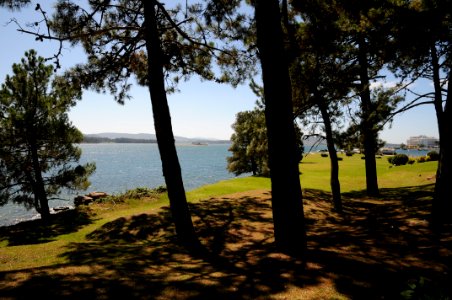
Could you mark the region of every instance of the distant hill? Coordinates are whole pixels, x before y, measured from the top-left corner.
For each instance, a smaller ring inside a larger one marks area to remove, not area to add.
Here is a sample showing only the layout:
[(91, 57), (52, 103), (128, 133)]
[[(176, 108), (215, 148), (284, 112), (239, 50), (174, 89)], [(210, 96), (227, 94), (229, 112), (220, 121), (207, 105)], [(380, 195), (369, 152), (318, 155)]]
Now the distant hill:
[(96, 144), (97, 143), (154, 143), (158, 142), (154, 139), (144, 139), (124, 138), (121, 137), (117, 138), (111, 138), (95, 136), (89, 136), (85, 135), (82, 143)]
[[(84, 135), (84, 142), (89, 143), (106, 143), (110, 142), (115, 143), (156, 143), (156, 138), (155, 134), (143, 133), (134, 134), (126, 133), (121, 133), (105, 132), (107, 133), (87, 134)], [(221, 144), (230, 143), (230, 140), (222, 140), (203, 138), (190, 138), (175, 136), (176, 143), (183, 144), (200, 143), (217, 144)]]

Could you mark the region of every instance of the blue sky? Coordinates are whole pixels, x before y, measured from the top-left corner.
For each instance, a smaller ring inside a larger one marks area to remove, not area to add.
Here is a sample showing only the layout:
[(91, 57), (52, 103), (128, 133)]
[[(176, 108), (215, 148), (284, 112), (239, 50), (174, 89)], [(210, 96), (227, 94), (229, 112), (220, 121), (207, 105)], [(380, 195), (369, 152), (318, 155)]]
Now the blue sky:
[[(231, 126), (235, 119), (235, 115), (240, 111), (253, 109), (256, 97), (246, 85), (235, 88), (210, 82), (203, 82), (194, 76), (190, 81), (181, 83), (179, 87), (180, 92), (168, 96), (172, 118), (174, 135), (189, 137), (202, 137), (222, 139), (229, 139), (232, 133)], [(116, 132), (133, 133), (154, 133), (151, 105), (148, 90), (142, 87), (134, 86), (131, 91), (132, 99), (122, 106), (116, 103), (110, 95), (96, 93), (89, 91), (85, 92), (81, 101), (70, 111), (69, 116), (73, 123), (84, 133)], [(5, 9), (0, 9), (0, 82), (3, 82), (6, 75), (11, 73), (11, 65), (20, 61), (26, 51), (30, 49), (36, 49), (39, 55), (46, 57), (52, 56), (57, 50), (57, 45), (48, 41), (38, 42), (31, 36), (17, 32), (17, 26), (13, 23), (6, 25), (12, 17), (22, 24), (38, 20), (39, 16), (32, 5), (20, 12), (11, 12)], [(438, 137), (435, 113), (432, 106), (424, 106), (412, 110), (396, 117), (391, 128), (387, 128), (379, 135), (382, 139), (390, 143), (403, 143), (411, 136), (419, 134)], [(66, 46), (61, 59), (63, 67), (68, 67), (85, 60), (84, 51)], [(416, 89), (430, 89), (431, 85), (427, 83), (418, 83)]]

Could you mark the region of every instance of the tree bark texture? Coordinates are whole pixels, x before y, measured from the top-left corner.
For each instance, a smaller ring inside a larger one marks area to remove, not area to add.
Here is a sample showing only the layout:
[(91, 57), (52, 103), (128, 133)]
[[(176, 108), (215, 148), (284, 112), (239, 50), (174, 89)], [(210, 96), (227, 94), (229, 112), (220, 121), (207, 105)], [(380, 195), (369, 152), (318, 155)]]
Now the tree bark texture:
[(166, 93), (164, 81), (163, 60), (163, 55), (156, 17), (156, 1), (143, 1), (145, 18), (145, 36), (148, 59), (148, 84), (152, 105), (156, 137), (162, 164), (163, 173), (168, 192), (171, 212), (177, 235), (180, 241), (187, 246), (197, 246), (198, 241), (195, 232), (186, 198), (179, 161), (175, 145), (175, 141), (172, 129), (171, 118)]
[(450, 92), (452, 88), (452, 79), (449, 72), (447, 95), (445, 106), (443, 107), (442, 94), (440, 78), (440, 70), (435, 46), (431, 46), (431, 54), (433, 74), (433, 81), (435, 93), (434, 104), (437, 117), (439, 136), (439, 150), (440, 158), (438, 162), (434, 195), (432, 206), (432, 217), (433, 225), (439, 230), (443, 224), (452, 224), (452, 201), (450, 195), (450, 185), (452, 182), (452, 133), (452, 117), (451, 108), (452, 96)]
[(39, 161), (38, 150), (36, 143), (35, 137), (31, 137), (30, 146), (31, 158), (32, 156), (33, 173), (34, 173), (32, 186), (35, 198), (35, 207), (41, 216), (42, 220), (48, 220), (50, 217), (50, 211), (48, 203), (47, 194), (45, 190), (44, 179), (43, 181), (41, 165)]
[(275, 240), (278, 247), (285, 252), (302, 256), (306, 248), (306, 237), (304, 223), (304, 217), (295, 134), (293, 120), (291, 92), (288, 65), (283, 44), (283, 37), (279, 4), (278, 0), (256, 0), (255, 5), (255, 15), (257, 30), (257, 42), (263, 75), (266, 120), (268, 140), (269, 160), (272, 194), (272, 204)]
[(360, 92), (362, 117), (361, 126), (361, 134), (363, 139), (363, 143), (365, 155), (366, 186), (367, 196), (378, 196), (379, 192), (377, 174), (375, 153), (376, 143), (376, 138), (373, 131), (373, 124), (371, 124), (369, 119), (371, 112), (370, 82), (368, 73), (367, 46), (364, 38), (360, 38), (359, 44), (358, 55), (360, 74)]
[(340, 188), (339, 173), (339, 169), (338, 158), (334, 143), (333, 133), (332, 129), (331, 122), (324, 99), (318, 99), (318, 106), (320, 110), (323, 120), (325, 128), (325, 132), (327, 144), (327, 148), (329, 153), (331, 166), (330, 181), (331, 188), (332, 192), (334, 209), (339, 212), (342, 212), (342, 204)]

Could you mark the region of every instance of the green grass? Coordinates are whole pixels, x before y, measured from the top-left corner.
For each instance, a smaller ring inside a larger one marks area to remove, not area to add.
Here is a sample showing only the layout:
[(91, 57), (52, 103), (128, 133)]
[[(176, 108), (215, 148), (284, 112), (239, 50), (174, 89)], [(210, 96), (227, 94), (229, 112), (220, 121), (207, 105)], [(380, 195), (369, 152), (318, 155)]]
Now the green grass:
[[(391, 166), (384, 156), (376, 160), (377, 168), (378, 183), (380, 188), (389, 188), (415, 186), (432, 183), (437, 167), (437, 162), (416, 163), (411, 165), (399, 166)], [(330, 191), (330, 185), (329, 181), (330, 171), (330, 158), (321, 157), (319, 154), (311, 154), (304, 158), (300, 166), (301, 176), (301, 183), (303, 188), (318, 189), (326, 191)], [(356, 154), (350, 157), (343, 155), (338, 155), (344, 159), (339, 162), (339, 178), (342, 192), (358, 191), (364, 190), (366, 186), (365, 179), (365, 170), (364, 159), (361, 159), (362, 155)]]
[[(135, 241), (127, 248), (127, 240), (119, 240), (118, 248), (113, 244), (104, 245), (90, 238), (95, 232), (102, 232), (113, 235), (111, 226), (116, 226), (127, 238), (135, 219), (140, 221), (143, 227), (158, 225), (159, 220), (165, 219), (167, 214), (168, 199), (166, 194), (153, 196), (145, 200), (133, 199), (115, 202), (111, 199), (105, 202), (92, 205), (88, 209), (72, 214), (61, 214), (65, 219), (56, 220), (55, 225), (47, 229), (36, 221), (22, 224), (9, 228), (0, 228), (0, 283), (11, 272), (23, 272), (32, 278), (34, 270), (45, 268), (56, 270), (61, 266), (67, 266), (63, 271), (80, 275), (92, 266), (79, 258), (89, 254), (84, 252), (85, 247), (97, 255), (99, 250), (99, 259), (103, 261), (110, 259), (121, 261), (127, 266), (127, 254), (134, 258), (129, 260), (143, 259), (143, 265), (152, 265), (155, 261), (147, 257), (154, 251), (164, 251), (169, 242), (165, 242), (164, 246), (157, 246), (160, 238), (146, 241), (147, 248)], [(377, 160), (379, 188), (416, 187), (434, 183), (437, 162), (416, 163), (411, 165), (392, 167), (385, 157)], [(260, 177), (240, 177), (204, 186), (187, 192), (187, 199), (201, 210), (215, 205), (215, 202), (201, 201), (213, 198), (221, 199), (227, 207), (227, 195), (245, 192), (270, 189), (270, 179)], [(304, 158), (300, 166), (302, 188), (307, 189), (305, 197), (320, 200), (323, 196), (329, 204), (329, 195), (322, 192), (315, 193), (311, 190), (329, 191), (330, 160), (317, 154), (311, 154)], [(341, 187), (342, 193), (365, 190), (365, 176), (364, 161), (359, 154), (348, 158), (344, 155), (339, 163)], [(123, 251), (124, 257), (112, 257), (106, 253), (118, 249)], [(259, 209), (259, 207), (250, 206), (234, 212), (241, 213), (249, 209)], [(242, 194), (238, 194), (237, 199), (236, 206), (241, 204)], [(74, 266), (74, 258), (72, 254), (83, 263)], [(134, 251), (142, 251), (148, 249), (144, 256), (140, 256)], [(257, 212), (249, 219), (254, 221), (261, 214)], [(226, 208), (224, 221), (228, 220), (229, 212)], [(243, 199), (250, 199), (247, 193)], [(216, 231), (214, 241), (218, 238)], [(238, 229), (234, 234), (242, 232)], [(198, 229), (203, 227), (198, 224)]]
[(197, 201), (202, 199), (206, 199), (214, 196), (218, 196), (230, 194), (239, 192), (243, 192), (253, 190), (266, 189), (270, 189), (270, 181), (268, 178), (260, 177), (241, 177), (228, 180), (224, 180), (213, 184), (203, 186), (199, 188), (192, 190), (187, 193), (187, 198), (191, 201)]
[[(437, 162), (416, 163), (412, 165), (398, 166), (391, 166), (384, 156), (376, 160), (377, 166), (378, 183), (380, 188), (390, 188), (416, 186), (433, 183), (437, 166)], [(188, 198), (192, 201), (231, 193), (270, 188), (270, 181), (268, 178), (256, 177), (243, 177), (222, 181), (196, 189), (188, 192)], [(327, 157), (322, 157), (318, 154), (308, 154), (302, 161), (300, 165), (301, 177), (300, 175), (301, 184), (303, 189), (317, 189), (325, 191), (330, 191), (330, 159)], [(364, 161), (358, 153), (350, 157), (343, 155), (338, 155), (344, 159), (339, 162), (339, 176), (342, 192), (360, 191), (366, 189), (365, 176), (365, 168)]]

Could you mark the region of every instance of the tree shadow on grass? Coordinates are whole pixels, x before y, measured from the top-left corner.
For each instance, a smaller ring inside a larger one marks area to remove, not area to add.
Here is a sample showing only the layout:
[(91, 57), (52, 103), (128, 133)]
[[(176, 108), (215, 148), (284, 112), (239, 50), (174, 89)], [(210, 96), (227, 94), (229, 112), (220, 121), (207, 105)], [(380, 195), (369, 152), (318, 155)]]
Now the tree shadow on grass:
[[(310, 253), (309, 260), (323, 265), (333, 273), (337, 275), (336, 286), (339, 291), (354, 298), (378, 298), (390, 295), (394, 298), (400, 297), (400, 291), (407, 288), (407, 283), (425, 277), (437, 283), (446, 294), (452, 292), (447, 282), (452, 280), (451, 274), (452, 260), (452, 238), (451, 231), (440, 235), (435, 234), (429, 226), (428, 219), (430, 214), (433, 185), (387, 189), (381, 189), (381, 196), (377, 198), (368, 198), (363, 191), (343, 194), (344, 214), (331, 213), (323, 200), (316, 206), (311, 206), (308, 212), (308, 233)], [(322, 193), (311, 191), (313, 200)], [(304, 195), (309, 197), (309, 192)], [(322, 194), (328, 198), (328, 194)]]
[(71, 209), (50, 216), (50, 220), (45, 224), (41, 219), (23, 222), (10, 226), (4, 227), (0, 227), (0, 242), (6, 240), (9, 246), (13, 246), (35, 244), (46, 243), (52, 241), (55, 237), (60, 235), (78, 231), (82, 227), (92, 223), (92, 219), (88, 212), (76, 209)]
[(204, 200), (191, 206), (194, 223), (201, 241), (208, 251), (203, 255), (196, 255), (177, 245), (169, 211), (166, 207), (156, 214), (143, 214), (127, 218), (120, 218), (108, 223), (88, 234), (88, 243), (71, 243), (62, 257), (68, 262), (62, 265), (21, 271), (0, 273), (0, 297), (15, 299), (24, 298), (31, 294), (49, 298), (84, 299), (114, 299), (126, 297), (130, 299), (265, 299), (281, 296), (291, 299), (329, 299), (342, 295), (354, 299), (397, 299), (408, 280), (422, 276), (441, 281), (451, 278), (443, 272), (450, 272), (451, 242), (450, 235), (432, 239), (428, 227), (419, 217), (428, 206), (415, 190), (403, 189), (387, 191), (394, 194), (385, 200), (365, 199), (361, 201), (349, 195), (344, 196), (344, 214), (331, 213), (330, 193), (313, 190), (304, 190), (308, 238), (308, 263), (305, 269), (301, 260), (282, 254), (273, 245), (270, 194), (253, 194)]

